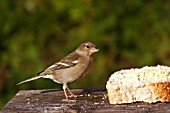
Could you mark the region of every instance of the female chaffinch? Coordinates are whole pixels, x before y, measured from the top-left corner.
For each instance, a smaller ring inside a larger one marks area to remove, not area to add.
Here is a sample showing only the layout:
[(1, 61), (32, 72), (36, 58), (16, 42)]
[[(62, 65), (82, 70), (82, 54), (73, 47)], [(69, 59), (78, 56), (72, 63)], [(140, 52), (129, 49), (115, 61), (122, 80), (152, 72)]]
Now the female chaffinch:
[(92, 65), (93, 58), (93, 54), (97, 52), (100, 49), (97, 49), (96, 45), (91, 42), (84, 42), (86, 43), (82, 43), (76, 50), (65, 57), (58, 62), (49, 67), (43, 71), (37, 74), (38, 75), (34, 77), (21, 82), (17, 84), (17, 85), (34, 80), (41, 78), (47, 78), (51, 79), (55, 82), (60, 83), (58, 84), (63, 84), (63, 88), (66, 99), (66, 101), (69, 101), (68, 96), (66, 92), (66, 88), (68, 90), (71, 95), (71, 96), (75, 96), (74, 95), (68, 87), (67, 84), (73, 82), (82, 78), (88, 73)]

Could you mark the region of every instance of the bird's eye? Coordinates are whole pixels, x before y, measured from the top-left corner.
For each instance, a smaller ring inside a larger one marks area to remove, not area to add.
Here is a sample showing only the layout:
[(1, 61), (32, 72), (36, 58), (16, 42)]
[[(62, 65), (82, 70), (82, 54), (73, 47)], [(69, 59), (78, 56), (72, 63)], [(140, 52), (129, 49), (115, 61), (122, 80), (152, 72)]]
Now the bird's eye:
[(90, 46), (86, 45), (86, 48), (90, 48)]

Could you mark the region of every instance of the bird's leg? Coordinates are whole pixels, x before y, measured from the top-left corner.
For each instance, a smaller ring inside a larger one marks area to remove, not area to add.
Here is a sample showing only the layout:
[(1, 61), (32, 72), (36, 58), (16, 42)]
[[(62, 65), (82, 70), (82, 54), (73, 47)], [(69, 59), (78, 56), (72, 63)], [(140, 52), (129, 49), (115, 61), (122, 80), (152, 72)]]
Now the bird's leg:
[(63, 84), (63, 88), (66, 99), (63, 99), (63, 101), (70, 102), (76, 102), (78, 100), (72, 100), (68, 99), (67, 93), (66, 92), (66, 88), (67, 90), (68, 88), (69, 92), (74, 96), (72, 92), (70, 91), (67, 86), (67, 84)]
[(63, 84), (63, 88), (66, 99), (66, 101), (69, 101), (66, 91), (67, 85), (65, 84)]
[(67, 91), (68, 90), (71, 95), (68, 97), (77, 97), (77, 95), (74, 95), (68, 87), (66, 84)]

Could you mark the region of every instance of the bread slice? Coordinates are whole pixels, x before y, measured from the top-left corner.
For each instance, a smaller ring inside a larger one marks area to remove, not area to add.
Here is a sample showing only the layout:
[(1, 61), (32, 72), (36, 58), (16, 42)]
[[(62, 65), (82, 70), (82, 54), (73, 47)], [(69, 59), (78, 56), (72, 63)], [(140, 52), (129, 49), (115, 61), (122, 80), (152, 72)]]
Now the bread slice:
[(107, 88), (108, 95), (109, 101), (112, 104), (119, 104), (126, 103), (139, 102), (141, 101), (150, 103), (154, 103), (159, 101), (164, 102), (170, 102), (170, 67), (157, 65), (159, 66), (147, 67), (149, 66), (147, 66), (140, 69), (135, 68), (135, 69), (124, 70), (118, 71), (111, 75), (111, 76), (107, 82), (106, 88)]

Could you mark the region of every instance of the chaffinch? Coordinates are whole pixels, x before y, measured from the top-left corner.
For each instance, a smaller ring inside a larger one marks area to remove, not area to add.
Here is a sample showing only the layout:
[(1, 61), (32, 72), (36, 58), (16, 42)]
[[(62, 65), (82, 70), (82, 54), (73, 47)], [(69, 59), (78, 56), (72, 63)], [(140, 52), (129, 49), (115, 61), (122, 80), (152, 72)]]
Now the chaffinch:
[(47, 78), (51, 79), (55, 82), (60, 83), (58, 84), (63, 84), (63, 88), (66, 99), (66, 101), (69, 101), (68, 96), (66, 92), (66, 88), (68, 90), (71, 95), (71, 96), (75, 96), (74, 95), (68, 87), (67, 84), (73, 82), (82, 78), (88, 73), (92, 65), (93, 58), (93, 54), (97, 52), (100, 49), (97, 49), (96, 45), (91, 42), (84, 42), (86, 43), (82, 43), (76, 50), (65, 57), (58, 62), (49, 67), (43, 71), (38, 73), (37, 76), (34, 77), (21, 82), (17, 84), (17, 85), (34, 80), (41, 78)]

